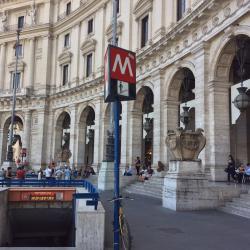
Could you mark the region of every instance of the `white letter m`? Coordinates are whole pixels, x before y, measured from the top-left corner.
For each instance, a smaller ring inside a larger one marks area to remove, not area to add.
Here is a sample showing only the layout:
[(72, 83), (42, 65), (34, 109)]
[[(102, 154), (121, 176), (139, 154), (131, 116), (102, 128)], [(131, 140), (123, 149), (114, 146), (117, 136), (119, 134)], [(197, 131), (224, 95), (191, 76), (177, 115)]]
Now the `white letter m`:
[(130, 77), (133, 77), (133, 74), (130, 61), (129, 58), (130, 57), (126, 57), (124, 64), (122, 66), (121, 58), (119, 54), (117, 54), (115, 60), (112, 71), (115, 72), (118, 64), (119, 62), (119, 67), (122, 74), (124, 75), (127, 67), (128, 67), (129, 71)]

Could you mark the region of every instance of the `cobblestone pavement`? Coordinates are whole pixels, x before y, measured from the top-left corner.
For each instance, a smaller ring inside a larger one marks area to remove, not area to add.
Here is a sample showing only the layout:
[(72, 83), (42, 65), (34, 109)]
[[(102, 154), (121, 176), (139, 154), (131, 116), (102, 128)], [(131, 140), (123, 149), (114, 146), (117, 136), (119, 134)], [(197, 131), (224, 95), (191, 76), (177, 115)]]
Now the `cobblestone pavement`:
[[(126, 216), (128, 220), (133, 237), (133, 250), (221, 250), (250, 250), (250, 220), (240, 217), (223, 213), (215, 210), (191, 212), (175, 212), (162, 207), (161, 200), (133, 194), (134, 200), (125, 200), (123, 203)], [(114, 196), (111, 192), (102, 192), (101, 199), (104, 205), (106, 212), (106, 224), (105, 249), (112, 249), (112, 245), (113, 235), (112, 231), (113, 211), (113, 203), (106, 201)]]

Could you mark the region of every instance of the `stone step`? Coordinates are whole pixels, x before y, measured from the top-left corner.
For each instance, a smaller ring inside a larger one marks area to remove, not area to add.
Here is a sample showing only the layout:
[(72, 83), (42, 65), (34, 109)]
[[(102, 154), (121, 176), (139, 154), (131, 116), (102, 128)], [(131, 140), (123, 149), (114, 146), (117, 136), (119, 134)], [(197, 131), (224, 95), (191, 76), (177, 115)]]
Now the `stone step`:
[(162, 191), (162, 187), (155, 187), (149, 186), (151, 187), (139, 186), (131, 186), (127, 187), (127, 190), (135, 190), (133, 191), (137, 190), (148, 191), (146, 190), (156, 192), (161, 192), (162, 194), (163, 189)]
[(241, 198), (233, 198), (233, 202), (237, 203), (238, 204), (242, 204), (247, 205), (250, 209), (250, 199), (246, 199), (243, 197), (239, 197)]
[(232, 214), (243, 217), (248, 218), (250, 219), (250, 215), (249, 211), (245, 212), (247, 211), (243, 211), (237, 208), (233, 208), (229, 207), (225, 206), (227, 207), (223, 207), (219, 208), (219, 210), (227, 213)]
[(144, 190), (146, 189), (140, 189), (132, 188), (128, 188), (130, 189), (126, 189), (124, 190), (128, 192), (139, 193), (150, 193), (158, 195), (162, 195), (162, 191), (157, 190), (157, 193), (156, 190), (148, 189)]
[(237, 209), (244, 212), (248, 212), (250, 215), (250, 210), (249, 206), (243, 205), (240, 204), (240, 205), (234, 202), (231, 202), (227, 203), (225, 207), (233, 209)]
[(157, 194), (154, 192), (144, 191), (144, 192), (136, 190), (136, 191), (125, 190), (125, 192), (126, 192), (130, 194), (136, 194), (148, 196), (153, 197), (158, 199), (162, 199), (162, 195), (158, 194)]

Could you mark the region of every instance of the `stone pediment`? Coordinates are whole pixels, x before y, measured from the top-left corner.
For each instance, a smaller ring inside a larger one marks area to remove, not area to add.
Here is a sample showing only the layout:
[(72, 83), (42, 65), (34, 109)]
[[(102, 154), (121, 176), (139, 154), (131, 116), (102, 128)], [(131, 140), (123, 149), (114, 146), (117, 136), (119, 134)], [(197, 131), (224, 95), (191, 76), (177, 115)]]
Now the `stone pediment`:
[(59, 63), (62, 64), (70, 63), (71, 61), (72, 53), (69, 51), (65, 51), (61, 53), (58, 58)]
[(149, 11), (152, 11), (153, 5), (153, 0), (138, 0), (134, 7), (133, 12), (133, 13), (136, 17), (136, 19), (137, 19), (144, 14)]
[(91, 51), (94, 51), (96, 46), (97, 41), (95, 39), (91, 38), (88, 39), (82, 43), (80, 48), (82, 52), (82, 54), (85, 54)]
[[(17, 71), (24, 71), (24, 68), (26, 64), (22, 61), (19, 60), (17, 67)], [(14, 61), (10, 63), (9, 62), (8, 67), (9, 71), (11, 72), (15, 71), (16, 66), (16, 62)]]
[[(123, 22), (119, 21), (117, 23), (117, 34), (119, 37), (122, 33)], [(112, 34), (112, 24), (110, 24), (106, 30), (106, 35), (109, 41), (110, 38), (111, 40)]]

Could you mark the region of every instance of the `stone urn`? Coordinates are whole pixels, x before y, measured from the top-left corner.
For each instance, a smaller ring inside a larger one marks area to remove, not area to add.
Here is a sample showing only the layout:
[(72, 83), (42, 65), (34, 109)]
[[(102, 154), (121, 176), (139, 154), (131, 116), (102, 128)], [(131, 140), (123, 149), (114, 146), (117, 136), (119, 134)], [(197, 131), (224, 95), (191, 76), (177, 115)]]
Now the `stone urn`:
[(168, 131), (168, 135), (166, 139), (166, 144), (167, 146), (171, 152), (174, 158), (173, 160), (188, 161), (194, 161), (198, 160), (198, 157), (200, 153), (205, 146), (206, 142), (206, 138), (203, 134), (203, 130), (199, 128), (194, 132), (190, 131), (186, 131), (182, 128), (181, 127), (174, 131), (172, 130)]

